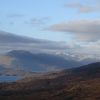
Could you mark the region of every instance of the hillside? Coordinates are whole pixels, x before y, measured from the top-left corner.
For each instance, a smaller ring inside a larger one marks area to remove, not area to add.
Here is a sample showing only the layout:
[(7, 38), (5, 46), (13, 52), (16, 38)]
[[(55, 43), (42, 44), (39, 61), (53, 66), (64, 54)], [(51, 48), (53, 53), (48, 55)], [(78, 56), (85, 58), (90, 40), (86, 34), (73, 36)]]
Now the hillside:
[(4, 83), (6, 84), (1, 83), (0, 86), (0, 100), (100, 100), (100, 63), (98, 62), (96, 63), (91, 64), (84, 66), (82, 66), (78, 68), (75, 68), (58, 72), (52, 73), (48, 73), (43, 76), (42, 76), (38, 78), (29, 77), (21, 80), (14, 83)]

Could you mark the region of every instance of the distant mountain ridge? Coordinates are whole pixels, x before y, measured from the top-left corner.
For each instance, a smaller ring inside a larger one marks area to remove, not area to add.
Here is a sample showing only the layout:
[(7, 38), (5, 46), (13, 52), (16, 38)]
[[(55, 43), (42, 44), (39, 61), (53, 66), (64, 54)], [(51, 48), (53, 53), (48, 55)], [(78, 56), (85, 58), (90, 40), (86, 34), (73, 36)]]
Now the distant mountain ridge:
[[(88, 77), (86, 78), (91, 77), (99, 77), (100, 75), (100, 62), (96, 62), (94, 63), (93, 63), (82, 66), (75, 68), (69, 69), (70, 72), (76, 75), (77, 75), (84, 77)], [(67, 71), (69, 70), (65, 70), (65, 72)]]
[(4, 55), (0, 56), (0, 65), (6, 69), (7, 71), (8, 69), (8, 68), (13, 71), (13, 70), (16, 71), (20, 72), (20, 70), (24, 72), (39, 72), (52, 71), (65, 69), (73, 67), (76, 67), (81, 65), (82, 64), (78, 62), (73, 60), (68, 59), (66, 60), (65, 58), (58, 55), (48, 54), (44, 53), (38, 54), (34, 54), (28, 51), (22, 50), (13, 50), (9, 52)]

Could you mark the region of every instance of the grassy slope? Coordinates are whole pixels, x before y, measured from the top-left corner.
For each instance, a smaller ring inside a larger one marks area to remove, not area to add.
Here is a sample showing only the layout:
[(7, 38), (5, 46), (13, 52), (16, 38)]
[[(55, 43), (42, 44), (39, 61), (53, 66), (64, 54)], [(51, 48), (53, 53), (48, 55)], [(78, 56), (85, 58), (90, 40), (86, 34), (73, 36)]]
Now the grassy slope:
[[(95, 64), (93, 65), (86, 66), (86, 68), (81, 70), (81, 68), (78, 73), (75, 69), (75, 74), (74, 72), (70, 72), (72, 73), (65, 71), (67, 72), (57, 73), (59, 74), (55, 76), (57, 77), (52, 77), (46, 78), (48, 77), (41, 79), (30, 79), (28, 82), (26, 78), (26, 80), (15, 83), (7, 84), (0, 84), (0, 100), (100, 100), (100, 76), (99, 65), (96, 64), (98, 67), (95, 67)], [(93, 73), (93, 74), (89, 72), (90, 71), (91, 71), (91, 66), (93, 67), (95, 71), (96, 69), (95, 74), (93, 70)], [(88, 72), (87, 74), (87, 69), (88, 70), (89, 74)], [(89, 71), (89, 67), (90, 69)]]

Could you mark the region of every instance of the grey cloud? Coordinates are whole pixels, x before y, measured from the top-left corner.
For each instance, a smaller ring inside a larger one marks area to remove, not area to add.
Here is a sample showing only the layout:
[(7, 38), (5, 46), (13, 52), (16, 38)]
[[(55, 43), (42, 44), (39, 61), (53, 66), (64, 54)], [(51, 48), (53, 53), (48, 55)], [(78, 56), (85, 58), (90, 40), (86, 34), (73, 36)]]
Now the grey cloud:
[(75, 38), (82, 41), (96, 41), (100, 39), (100, 20), (79, 20), (77, 21), (71, 21), (64, 23), (55, 24), (46, 29), (47, 30), (59, 32), (63, 32), (67, 34), (70, 34)]
[(31, 38), (26, 37), (13, 34), (12, 34), (8, 32), (0, 31), (0, 43), (33, 43), (31, 42), (37, 43), (41, 43), (45, 41), (43, 40), (42, 40)]
[(62, 51), (63, 51), (70, 48), (70, 46), (64, 43), (60, 42), (50, 41), (41, 39), (37, 39), (31, 38), (20, 36), (13, 34), (2, 31), (0, 31), (0, 52), (3, 52), (11, 50), (27, 50), (33, 52), (41, 53), (42, 52), (47, 53), (59, 51), (59, 52)]
[(55, 46), (59, 44), (56, 44), (58, 43), (51, 45), (48, 43), (48, 47), (46, 42), (46, 45), (45, 43), (43, 44), (37, 44), (33, 43), (29, 44), (29, 43), (26, 44), (22, 43), (24, 44), (19, 43), (11, 44), (7, 43), (9, 44), (6, 43), (5, 42), (2, 46), (0, 42), (0, 52), (4, 52), (7, 51), (5, 52), (12, 50), (25, 50), (30, 51), (34, 53), (49, 53), (60, 52), (64, 52), (64, 51), (69, 49), (70, 48), (66, 46), (68, 45), (62, 46), (61, 47), (61, 42), (59, 46)]

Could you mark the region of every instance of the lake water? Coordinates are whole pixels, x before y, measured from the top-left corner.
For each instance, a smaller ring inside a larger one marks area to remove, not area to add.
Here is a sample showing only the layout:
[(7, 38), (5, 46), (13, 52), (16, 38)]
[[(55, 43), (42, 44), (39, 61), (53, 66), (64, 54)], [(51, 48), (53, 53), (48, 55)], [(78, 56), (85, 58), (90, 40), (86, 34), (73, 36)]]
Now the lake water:
[(0, 80), (1, 84), (3, 82), (14, 82), (22, 78), (19, 76), (0, 76)]

